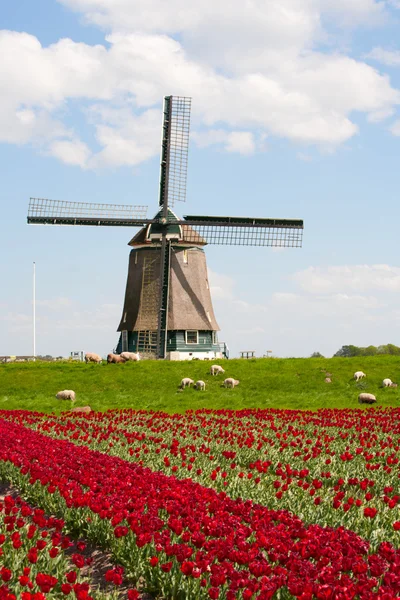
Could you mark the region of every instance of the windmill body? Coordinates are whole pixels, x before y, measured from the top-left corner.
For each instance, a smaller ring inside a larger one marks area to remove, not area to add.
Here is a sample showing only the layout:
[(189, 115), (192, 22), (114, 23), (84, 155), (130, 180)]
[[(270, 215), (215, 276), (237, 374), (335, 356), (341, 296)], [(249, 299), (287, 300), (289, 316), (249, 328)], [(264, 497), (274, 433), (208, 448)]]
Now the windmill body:
[[(219, 327), (214, 314), (211, 298), (204, 247), (206, 241), (187, 226), (173, 225), (180, 220), (169, 208), (168, 215), (169, 228), (168, 238), (170, 245), (170, 263), (167, 306), (167, 329), (165, 358), (172, 360), (208, 359), (224, 357), (217, 336)], [(160, 240), (162, 233), (156, 225), (150, 225), (140, 230), (129, 243), (132, 248), (130, 255), (124, 305), (119, 326), (120, 338), (116, 349), (117, 353), (124, 351), (140, 352), (143, 357), (152, 357), (157, 355), (159, 304), (161, 288), (161, 261), (160, 246), (154, 246)]]
[(31, 198), (28, 213), (28, 224), (136, 227), (141, 228), (129, 243), (131, 247), (124, 304), (118, 330), (120, 334), (116, 351), (139, 351), (143, 356), (173, 360), (206, 359), (228, 357), (226, 346), (218, 342), (217, 333), (219, 329), (213, 310), (204, 249), (205, 244), (255, 246), (302, 247), (303, 221), (298, 219), (282, 219), (201, 215), (178, 217), (171, 209), (176, 201), (185, 201), (189, 138), (191, 98), (166, 96), (164, 100), (163, 115), (160, 174), (159, 211), (152, 219), (146, 218), (147, 207), (69, 202)]

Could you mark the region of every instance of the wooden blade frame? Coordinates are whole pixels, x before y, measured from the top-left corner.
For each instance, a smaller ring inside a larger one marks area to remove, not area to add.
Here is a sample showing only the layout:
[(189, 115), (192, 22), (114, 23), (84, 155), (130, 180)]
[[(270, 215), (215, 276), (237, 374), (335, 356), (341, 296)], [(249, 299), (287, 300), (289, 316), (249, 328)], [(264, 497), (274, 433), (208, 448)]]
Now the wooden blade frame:
[(125, 224), (132, 227), (133, 222), (138, 225), (145, 224), (149, 221), (146, 218), (148, 206), (139, 205), (119, 205), (94, 203), (72, 202), (40, 198), (30, 198), (27, 221), (32, 224), (70, 225), (117, 226), (121, 226)]
[(167, 224), (169, 207), (174, 205), (175, 201), (186, 201), (186, 189), (190, 120), (191, 98), (172, 96), (164, 97), (160, 173), (160, 189), (159, 204), (162, 208), (161, 223), (165, 225), (161, 240), (160, 275), (161, 279), (157, 337), (158, 358), (165, 358), (167, 346), (169, 286), (170, 276), (170, 242), (167, 242), (167, 236), (168, 228)]
[(185, 232), (185, 240), (195, 242), (200, 235), (208, 244), (223, 245), (294, 247), (301, 247), (302, 243), (304, 224), (302, 220), (294, 219), (272, 219), (237, 217), (224, 217), (186, 216), (184, 222), (189, 226)]

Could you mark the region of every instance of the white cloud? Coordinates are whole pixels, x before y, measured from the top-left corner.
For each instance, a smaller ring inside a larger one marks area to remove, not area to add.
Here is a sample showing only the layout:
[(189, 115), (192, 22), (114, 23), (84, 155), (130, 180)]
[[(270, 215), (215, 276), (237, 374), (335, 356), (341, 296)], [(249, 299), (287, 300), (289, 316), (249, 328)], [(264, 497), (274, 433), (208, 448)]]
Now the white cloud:
[(67, 308), (69, 308), (74, 305), (70, 298), (66, 297), (58, 297), (50, 299), (42, 300), (38, 300), (36, 303), (37, 307), (45, 308), (49, 309), (53, 311), (63, 311)]
[(400, 66), (400, 51), (386, 50), (380, 47), (375, 47), (364, 57), (370, 59), (371, 59), (384, 64), (388, 66)]
[[(232, 354), (237, 356), (239, 351), (249, 348), (256, 350), (257, 356), (262, 356), (268, 349), (272, 349), (275, 356), (308, 356), (316, 349), (329, 357), (344, 344), (351, 343), (362, 346), (377, 345), (393, 340), (393, 327), (400, 319), (396, 294), (388, 295), (386, 289), (396, 289), (397, 284), (387, 282), (392, 277), (396, 278), (400, 269), (383, 265), (366, 265), (361, 267), (332, 267), (319, 274), (329, 280), (335, 272), (333, 284), (323, 287), (318, 280), (315, 285), (303, 287), (303, 278), (294, 279), (295, 288), (291, 291), (277, 292), (258, 297), (257, 304), (246, 297), (246, 292), (232, 279), (220, 274), (213, 274), (214, 280), (226, 293), (212, 293), (215, 313), (224, 337), (229, 340)], [(360, 279), (354, 290), (343, 290), (351, 279), (351, 273)], [(374, 290), (372, 294), (367, 284), (369, 280)], [(279, 280), (272, 285), (279, 290)]]
[(50, 144), (48, 152), (66, 164), (79, 166), (83, 168), (87, 165), (91, 152), (86, 144), (78, 140), (59, 140)]
[(352, 27), (358, 23), (363, 23), (370, 24), (383, 22), (385, 17), (385, 10), (386, 6), (384, 1), (366, 0), (323, 0), (321, 2), (324, 12), (326, 11), (329, 15), (336, 17), (340, 24)]
[(235, 283), (233, 279), (229, 276), (217, 273), (208, 268), (208, 276), (211, 294), (212, 298), (222, 298), (220, 299), (228, 298), (233, 299), (233, 288)]
[(94, 155), (90, 163), (91, 167), (129, 165), (136, 165), (150, 158), (159, 152), (161, 120), (161, 111), (154, 109), (149, 109), (135, 117), (128, 108), (114, 109), (99, 105), (91, 107), (89, 114), (89, 118), (96, 128), (96, 139), (103, 150)]
[[(195, 4), (182, 0), (114, 0), (63, 0), (65, 5), (84, 14), (86, 20), (106, 29), (106, 44), (91, 45), (63, 39), (45, 48), (34, 35), (9, 31), (0, 31), (0, 84), (4, 90), (0, 99), (0, 142), (37, 144), (46, 152), (69, 164), (87, 168), (136, 164), (158, 154), (161, 117), (159, 103), (165, 92), (193, 97), (193, 123), (200, 143), (217, 143), (226, 151), (247, 154), (262, 150), (264, 137), (282, 137), (301, 144), (332, 148), (346, 142), (359, 132), (352, 115), (362, 111), (373, 123), (388, 117), (400, 101), (400, 93), (391, 86), (389, 79), (364, 62), (346, 56), (332, 45), (330, 51), (320, 52), (320, 42), (332, 41), (324, 27), (326, 22), (335, 22), (338, 27), (356, 26), (368, 22), (378, 22), (384, 13), (384, 3), (371, 0), (256, 0), (247, 3), (242, 0), (202, 0)], [(97, 148), (65, 124), (73, 101), (86, 118), (98, 143)]]
[(252, 27), (256, 34), (267, 29), (274, 38), (278, 38), (281, 31), (287, 29), (282, 46), (289, 40), (295, 40), (301, 44), (319, 28), (319, 18), (321, 14), (335, 18), (340, 21), (352, 19), (351, 26), (381, 17), (384, 12), (385, 2), (373, 0), (266, 0), (262, 1), (254, 0), (251, 4), (238, 0), (220, 0), (217, 4), (211, 0), (200, 0), (195, 6), (183, 0), (170, 0), (167, 6), (163, 0), (82, 0), (58, 0), (63, 4), (84, 14), (87, 21), (107, 29), (111, 28), (123, 31), (142, 29), (146, 31), (165, 31), (172, 33), (191, 31), (200, 33), (210, 23), (221, 22), (227, 30), (238, 29), (239, 34), (246, 35), (237, 25), (242, 24), (244, 30)]
[(400, 120), (396, 120), (391, 126), (390, 129), (391, 133), (395, 136), (400, 136)]
[[(93, 307), (74, 302), (70, 299), (65, 297), (45, 299), (37, 302), (36, 325), (37, 354), (68, 355), (69, 351), (76, 350), (95, 351), (105, 356), (116, 344), (118, 335), (116, 330), (120, 317), (121, 305), (104, 303)], [(14, 310), (0, 315), (0, 355), (7, 355), (11, 354), (28, 355), (32, 354), (32, 335), (33, 322), (32, 315), (18, 310)]]
[(237, 131), (228, 132), (223, 130), (218, 130), (211, 129), (201, 132), (193, 132), (192, 137), (197, 145), (202, 148), (214, 145), (219, 145), (229, 152), (235, 152), (241, 154), (251, 154), (255, 151), (256, 147), (254, 136), (251, 132)]
[(381, 265), (365, 265), (343, 266), (319, 267), (310, 267), (302, 271), (297, 272), (292, 279), (304, 290), (312, 294), (342, 292), (349, 290), (365, 291), (370, 290), (400, 291), (400, 267), (396, 267), (383, 264)]

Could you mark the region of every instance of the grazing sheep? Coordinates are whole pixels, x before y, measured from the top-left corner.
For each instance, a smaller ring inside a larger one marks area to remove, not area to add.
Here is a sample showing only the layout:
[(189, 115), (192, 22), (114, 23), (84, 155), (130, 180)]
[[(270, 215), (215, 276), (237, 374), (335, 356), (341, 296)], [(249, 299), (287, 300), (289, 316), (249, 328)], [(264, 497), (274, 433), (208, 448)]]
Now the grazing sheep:
[(75, 396), (76, 398), (75, 392), (72, 390), (64, 390), (59, 392), (58, 392), (55, 397), (58, 399), (63, 400), (70, 400), (75, 401)]
[(326, 382), (324, 383), (332, 383), (331, 379), (330, 377), (326, 377), (324, 381)]
[(181, 389), (183, 389), (187, 387), (191, 387), (190, 386), (195, 383), (194, 382), (192, 379), (188, 378), (183, 378), (180, 385)]
[(119, 355), (126, 361), (138, 361), (140, 360), (140, 356), (139, 353), (129, 352), (123, 352)]
[(195, 384), (196, 389), (204, 391), (206, 387), (206, 385), (204, 381), (200, 380), (198, 380)]
[(92, 410), (90, 406), (85, 406), (81, 407), (75, 407), (71, 409), (71, 412), (74, 412), (87, 414), (91, 412), (92, 412)]
[(86, 363), (93, 362), (98, 363), (102, 363), (102, 357), (95, 353), (86, 353), (85, 356), (85, 361)]
[(358, 372), (355, 372), (353, 377), (357, 382), (361, 379), (367, 376), (366, 375), (366, 374), (361, 371), (356, 371)]
[(223, 385), (227, 388), (233, 388), (240, 383), (239, 380), (236, 380), (232, 378), (227, 378), (226, 380), (225, 378)]
[(225, 371), (221, 366), (217, 365), (212, 365), (210, 369), (210, 374), (214, 376), (215, 375), (217, 375), (221, 373), (225, 373)]
[(111, 353), (107, 355), (107, 363), (125, 363), (126, 361), (119, 355), (113, 354)]
[(361, 403), (372, 404), (376, 402), (376, 398), (373, 394), (367, 393), (360, 393), (358, 397), (358, 402)]
[(382, 383), (382, 386), (385, 387), (391, 387), (393, 383), (390, 378), (385, 378)]

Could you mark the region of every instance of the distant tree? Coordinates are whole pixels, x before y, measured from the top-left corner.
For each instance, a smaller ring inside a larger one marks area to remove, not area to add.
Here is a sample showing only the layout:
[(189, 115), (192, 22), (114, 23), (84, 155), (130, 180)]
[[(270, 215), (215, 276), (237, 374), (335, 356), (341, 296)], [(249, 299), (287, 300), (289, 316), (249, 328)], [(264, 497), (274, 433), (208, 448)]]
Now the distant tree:
[(341, 347), (334, 355), (334, 357), (345, 357), (366, 356), (387, 355), (385, 354), (396, 355), (400, 355), (400, 347), (396, 346), (393, 344), (389, 344), (385, 345), (381, 345), (377, 347), (372, 345), (365, 347), (359, 347), (352, 345), (346, 345)]
[(348, 345), (343, 345), (334, 355), (334, 357), (348, 357), (355, 356), (353, 355), (351, 349), (352, 347)]
[(376, 347), (372, 345), (369, 346), (361, 349), (362, 351), (362, 355), (365, 356), (373, 356), (377, 355), (377, 347)]
[(399, 355), (400, 353), (400, 348), (396, 346), (393, 344), (387, 344), (386, 349), (387, 347), (387, 354), (395, 355)]
[(310, 357), (311, 358), (326, 358), (319, 352), (313, 352)]

